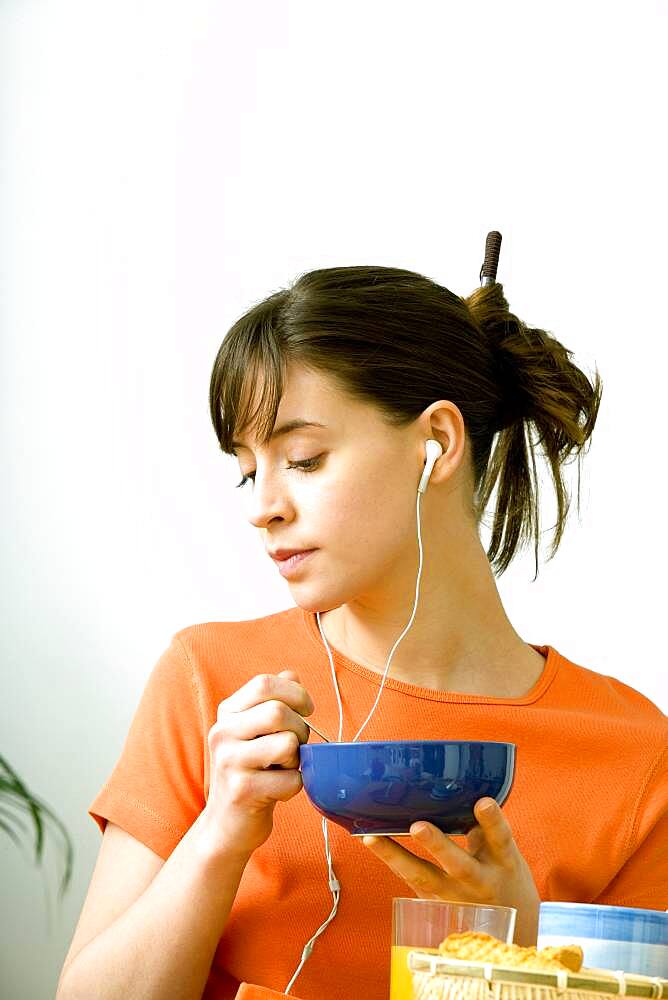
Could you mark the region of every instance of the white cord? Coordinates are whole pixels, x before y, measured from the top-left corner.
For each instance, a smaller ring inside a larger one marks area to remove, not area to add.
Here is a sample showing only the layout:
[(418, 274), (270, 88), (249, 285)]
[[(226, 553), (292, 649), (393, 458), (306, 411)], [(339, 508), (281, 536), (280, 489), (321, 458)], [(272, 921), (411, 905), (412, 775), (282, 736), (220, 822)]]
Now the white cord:
[(422, 494), (418, 490), (417, 497), (417, 530), (419, 549), (419, 565), (416, 586), (415, 601), (412, 614), (408, 624), (395, 643), (389, 655), (379, 690), (371, 710), (365, 721), (354, 737), (352, 742), (356, 742), (371, 718), (378, 704), (385, 682), (389, 669), (392, 658), (397, 647), (406, 634), (413, 622), (415, 616), (418, 603), (419, 593), (419, 587), (423, 561), (423, 553), (420, 526), (420, 499)]
[(338, 731), (337, 742), (342, 742), (343, 718), (343, 712), (341, 699), (338, 685), (331, 651), (323, 632), (320, 622), (320, 612), (317, 612), (316, 615), (320, 631), (328, 653), (332, 678), (337, 700), (339, 715), (339, 727)]
[[(336, 915), (340, 897), (340, 884), (336, 878), (333, 868), (328, 836), (327, 820), (323, 816), (322, 825), (325, 844), (325, 853), (327, 861), (329, 886), (333, 897), (333, 906), (328, 918), (317, 930), (304, 947), (299, 965), (287, 986), (285, 991), (287, 995), (313, 950), (314, 942), (323, 932)], [(417, 532), (419, 548), (419, 563), (413, 612), (408, 624), (393, 646), (387, 661), (378, 693), (369, 714), (351, 742), (356, 742), (373, 715), (378, 704), (395, 650), (411, 626), (415, 617), (419, 596), (419, 587), (423, 563), (423, 554), (420, 519), (420, 499), (422, 494), (418, 490), (416, 507), (417, 517)], [(320, 632), (329, 657), (330, 666), (339, 712), (339, 725), (337, 742), (342, 742), (343, 720), (343, 711), (339, 688), (330, 647), (322, 629), (319, 611), (316, 615)]]
[[(325, 845), (325, 852), (328, 868), (328, 880), (333, 899), (332, 909), (327, 919), (317, 930), (304, 947), (299, 965), (285, 989), (285, 993), (288, 993), (313, 950), (314, 943), (318, 936), (323, 933), (326, 928), (336, 915), (340, 896), (340, 885), (333, 870), (331, 850), (329, 844), (327, 821), (326, 817), (322, 817), (322, 827)], [(343, 714), (342, 704), (330, 648), (321, 630), (329, 658), (332, 677), (337, 700), (339, 716), (339, 725), (337, 742), (342, 742)], [(319, 611), (317, 615), (319, 627), (320, 627)]]
[[(390, 653), (382, 678), (380, 687), (374, 703), (369, 714), (351, 742), (356, 742), (373, 715), (378, 704), (394, 653), (400, 642), (404, 637), (414, 621), (419, 598), (419, 590), (423, 561), (423, 553), (420, 518), (420, 499), (422, 494), (418, 491), (416, 507), (417, 533), (419, 549), (419, 564), (416, 584), (415, 601), (411, 617), (406, 627), (395, 643)], [(320, 632), (329, 657), (330, 667), (339, 710), (339, 727), (338, 742), (342, 742), (342, 706), (339, 689), (330, 646), (322, 629), (319, 611), (316, 615)]]
[(327, 821), (323, 816), (322, 823), (328, 869), (328, 879), (333, 898), (332, 910), (326, 920), (317, 930), (304, 947), (299, 965), (289, 982), (284, 992), (288, 994), (307, 960), (312, 952), (315, 941), (325, 930), (337, 913), (340, 896), (340, 884), (335, 875), (332, 864), (332, 859), (328, 836)]

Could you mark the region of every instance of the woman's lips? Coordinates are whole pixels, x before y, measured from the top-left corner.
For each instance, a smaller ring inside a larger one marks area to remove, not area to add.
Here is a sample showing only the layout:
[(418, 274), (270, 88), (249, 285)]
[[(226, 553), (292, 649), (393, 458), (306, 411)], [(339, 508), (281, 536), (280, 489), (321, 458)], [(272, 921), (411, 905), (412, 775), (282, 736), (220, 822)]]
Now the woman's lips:
[(306, 550), (283, 560), (276, 559), (275, 561), (282, 576), (287, 578), (300, 569), (305, 560), (315, 553), (316, 549)]

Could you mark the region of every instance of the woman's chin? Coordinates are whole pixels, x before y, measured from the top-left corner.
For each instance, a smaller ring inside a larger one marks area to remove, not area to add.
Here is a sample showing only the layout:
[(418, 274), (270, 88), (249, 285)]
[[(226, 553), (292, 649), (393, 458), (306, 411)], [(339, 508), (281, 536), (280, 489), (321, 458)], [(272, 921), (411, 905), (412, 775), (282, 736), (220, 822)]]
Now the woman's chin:
[(336, 608), (340, 607), (343, 601), (324, 599), (316, 594), (308, 594), (306, 586), (300, 587), (297, 583), (290, 586), (291, 594), (296, 604), (306, 612), (323, 614)]

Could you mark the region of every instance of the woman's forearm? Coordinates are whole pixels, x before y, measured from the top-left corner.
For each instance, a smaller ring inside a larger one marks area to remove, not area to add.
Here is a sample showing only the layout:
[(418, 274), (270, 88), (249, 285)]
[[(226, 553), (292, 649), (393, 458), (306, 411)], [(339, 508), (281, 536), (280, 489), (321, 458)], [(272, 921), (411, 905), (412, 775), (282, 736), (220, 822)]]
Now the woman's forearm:
[(217, 946), (227, 921), (248, 856), (221, 853), (212, 849), (202, 814), (179, 843), (146, 890), (119, 918), (87, 944), (67, 963), (62, 972), (56, 1000), (168, 1000), (201, 1000)]

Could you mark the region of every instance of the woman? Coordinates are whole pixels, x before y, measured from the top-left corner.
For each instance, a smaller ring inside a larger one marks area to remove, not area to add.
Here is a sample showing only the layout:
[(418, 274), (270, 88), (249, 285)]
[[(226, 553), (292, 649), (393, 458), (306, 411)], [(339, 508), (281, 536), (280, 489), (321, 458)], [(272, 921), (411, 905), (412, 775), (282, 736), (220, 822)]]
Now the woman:
[[(601, 396), (599, 374), (592, 385), (559, 342), (511, 315), (500, 284), (487, 285), (464, 300), (420, 274), (392, 268), (352, 267), (314, 270), (252, 308), (230, 329), (217, 354), (210, 385), (211, 416), (222, 451), (237, 456), (244, 482), (252, 481), (248, 515), (288, 582), (296, 607), (252, 621), (200, 623), (177, 633), (151, 674), (115, 770), (89, 810), (105, 835), (89, 891), (62, 975), (58, 997), (232, 998), (243, 980), (284, 990), (301, 964), (302, 948), (327, 918), (331, 903), (319, 816), (302, 793), (297, 749), (310, 735), (303, 716), (335, 740), (340, 721), (327, 650), (341, 694), (344, 740), (351, 740), (370, 713), (389, 651), (407, 622), (413, 603), (417, 565), (415, 503), (428, 439), (441, 445), (420, 510), (424, 555), (420, 600), (412, 627), (396, 650), (378, 706), (363, 738), (509, 740), (517, 745), (516, 781), (502, 811), (490, 798), (476, 803), (477, 825), (467, 839), (446, 837), (429, 823), (413, 824), (411, 841), (351, 837), (339, 827), (328, 828), (333, 864), (341, 888), (338, 912), (299, 971), (293, 992), (306, 1000), (388, 997), (391, 897), (405, 895), (490, 902), (517, 907), (516, 942), (534, 943), (541, 898), (660, 908), (668, 905), (667, 718), (634, 689), (571, 662), (552, 646), (524, 642), (505, 615), (495, 582), (524, 541), (539, 538), (534, 448), (541, 444), (554, 480), (558, 513), (552, 556), (560, 542), (569, 505), (560, 467), (572, 454), (579, 457), (592, 432)], [(485, 553), (478, 531), (493, 488), (497, 488), (490, 546)], [(288, 558), (291, 549), (310, 552), (304, 558)]]

